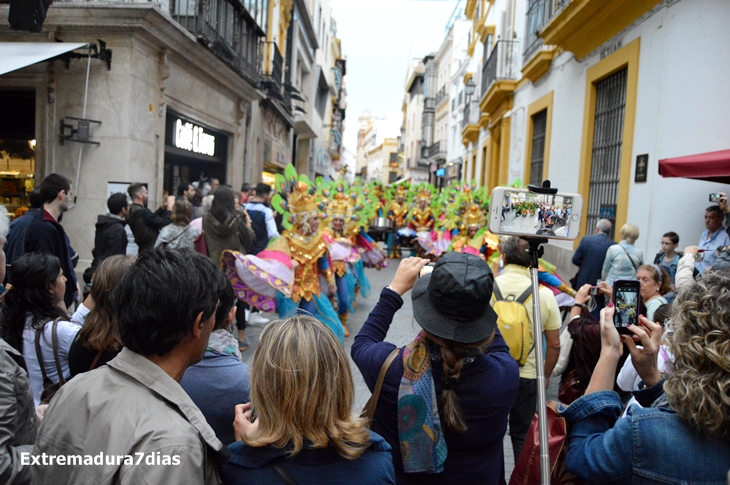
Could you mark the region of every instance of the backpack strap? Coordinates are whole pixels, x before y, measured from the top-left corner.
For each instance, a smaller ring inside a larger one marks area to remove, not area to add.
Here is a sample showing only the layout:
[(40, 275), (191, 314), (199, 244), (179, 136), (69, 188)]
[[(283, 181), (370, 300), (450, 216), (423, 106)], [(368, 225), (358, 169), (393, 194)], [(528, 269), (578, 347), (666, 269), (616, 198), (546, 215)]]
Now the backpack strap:
[(44, 325), (37, 329), (36, 328), (35, 343), (35, 347), (37, 359), (41, 370), (44, 386), (48, 378), (44, 364), (40, 343), (40, 339), (42, 334), (45, 327), (45, 323)]
[(532, 296), (532, 285), (531, 285), (515, 300), (516, 302), (524, 305), (527, 300)]
[(503, 297), (496, 281), (495, 280), (493, 287), (493, 294), (497, 302), (498, 301), (504, 301), (504, 297)]
[[(63, 375), (62, 367), (60, 363), (58, 339), (57, 334), (57, 326), (61, 317), (57, 317), (52, 324), (52, 346), (54, 357), (54, 361), (59, 379), (60, 385), (64, 385), (66, 381)], [(42, 372), (43, 382), (45, 383), (48, 378), (45, 368), (41, 350), (40, 339), (46, 324), (45, 324), (36, 330), (35, 345), (38, 362)]]

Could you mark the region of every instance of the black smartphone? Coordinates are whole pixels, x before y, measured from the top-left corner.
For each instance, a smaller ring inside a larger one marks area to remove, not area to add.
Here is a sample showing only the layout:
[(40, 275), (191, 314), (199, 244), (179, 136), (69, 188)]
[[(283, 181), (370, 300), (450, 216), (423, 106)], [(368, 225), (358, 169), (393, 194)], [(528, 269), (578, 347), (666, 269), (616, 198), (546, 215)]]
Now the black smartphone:
[(721, 195), (720, 193), (710, 193), (709, 196), (709, 201), (715, 203), (719, 202)]
[(638, 280), (615, 280), (613, 287), (613, 302), (615, 307), (614, 320), (614, 324), (620, 334), (629, 334), (633, 333), (628, 330), (628, 326), (638, 324), (638, 320), (641, 309), (641, 304), (640, 285)]

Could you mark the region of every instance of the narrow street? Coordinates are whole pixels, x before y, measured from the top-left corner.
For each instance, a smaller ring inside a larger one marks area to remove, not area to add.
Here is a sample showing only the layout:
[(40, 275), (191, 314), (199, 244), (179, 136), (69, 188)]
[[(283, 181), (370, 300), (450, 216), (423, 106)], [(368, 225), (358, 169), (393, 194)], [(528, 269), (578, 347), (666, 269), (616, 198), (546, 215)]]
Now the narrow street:
[[(365, 271), (371, 283), (372, 291), (368, 298), (359, 297), (357, 311), (349, 316), (350, 337), (345, 339), (345, 346), (348, 356), (354, 339), (370, 312), (378, 301), (380, 291), (391, 282), (397, 268), (399, 260), (389, 260), (390, 266), (380, 271), (369, 269)], [(404, 346), (411, 342), (420, 329), (412, 319), (412, 304), (409, 292), (404, 297), (404, 305), (396, 314), (387, 336), (386, 340), (400, 346)], [(355, 403), (353, 409), (357, 411), (361, 410), (364, 406), (371, 394), (355, 364), (351, 361), (353, 375), (355, 386)], [(252, 347), (243, 354), (245, 364), (251, 364), (263, 326), (250, 326), (246, 333), (247, 340)], [(514, 467), (515, 461), (508, 433), (504, 440), (506, 480), (508, 480)], [(277, 318), (276, 314), (265, 314), (271, 320)]]

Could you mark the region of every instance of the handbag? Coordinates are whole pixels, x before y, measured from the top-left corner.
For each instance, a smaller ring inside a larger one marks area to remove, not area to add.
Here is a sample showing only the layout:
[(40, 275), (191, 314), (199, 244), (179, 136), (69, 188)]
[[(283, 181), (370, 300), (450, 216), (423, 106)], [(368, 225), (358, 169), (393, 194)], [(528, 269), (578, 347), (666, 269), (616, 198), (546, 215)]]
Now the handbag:
[(566, 375), (560, 388), (558, 395), (558, 401), (566, 405), (569, 405), (584, 394), (584, 390), (576, 376), (576, 371), (573, 367)]
[(38, 362), (42, 373), (44, 390), (42, 391), (40, 404), (49, 404), (56, 392), (66, 383), (60, 362), (58, 347), (57, 330), (57, 325), (60, 317), (55, 319), (52, 325), (52, 344), (54, 359), (59, 381), (55, 383), (51, 381), (46, 372), (41, 350), (40, 339), (46, 324), (36, 330), (35, 342), (35, 346)]
[(625, 247), (619, 245), (624, 251), (635, 270), (635, 272), (638, 271), (638, 268), (633, 259)]
[(373, 420), (383, 382), (388, 369), (400, 352), (400, 349), (396, 347), (389, 355), (384, 362), (380, 370), (376, 384), (372, 394), (370, 398), (367, 402), (362, 411), (360, 417), (367, 419), (368, 423), (369, 423)]
[[(550, 461), (551, 477), (550, 481), (551, 485), (583, 485), (584, 481), (567, 470), (565, 466), (565, 457), (567, 453), (567, 424), (565, 419), (548, 405), (547, 410), (548, 444)], [(540, 475), (540, 450), (539, 437), (538, 414), (536, 413), (533, 418), (518, 460), (509, 481), (509, 485), (537, 485), (541, 484)]]
[(190, 229), (190, 225), (188, 225), (184, 230), (174, 237), (171, 240), (160, 243), (159, 247), (164, 249), (168, 247), (170, 243), (171, 243), (178, 239)]
[(205, 238), (204, 233), (202, 233), (194, 239), (194, 246), (196, 251), (201, 254), (207, 256), (209, 255)]

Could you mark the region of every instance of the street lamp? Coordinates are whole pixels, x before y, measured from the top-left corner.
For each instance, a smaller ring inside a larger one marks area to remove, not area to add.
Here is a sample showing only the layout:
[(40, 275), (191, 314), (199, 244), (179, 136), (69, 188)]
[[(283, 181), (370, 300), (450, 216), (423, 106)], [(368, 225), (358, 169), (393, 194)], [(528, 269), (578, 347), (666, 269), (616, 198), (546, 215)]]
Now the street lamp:
[(471, 78), (466, 82), (465, 87), (465, 93), (466, 97), (470, 98), (472, 97), (474, 93), (476, 88), (476, 84), (474, 80)]

